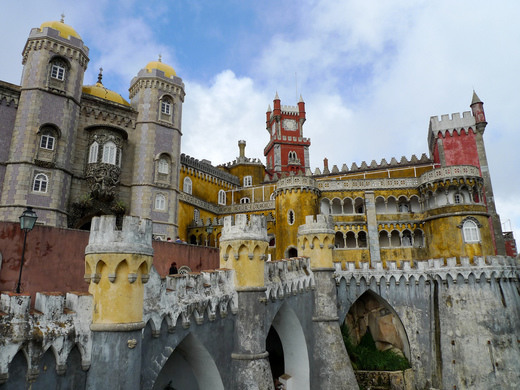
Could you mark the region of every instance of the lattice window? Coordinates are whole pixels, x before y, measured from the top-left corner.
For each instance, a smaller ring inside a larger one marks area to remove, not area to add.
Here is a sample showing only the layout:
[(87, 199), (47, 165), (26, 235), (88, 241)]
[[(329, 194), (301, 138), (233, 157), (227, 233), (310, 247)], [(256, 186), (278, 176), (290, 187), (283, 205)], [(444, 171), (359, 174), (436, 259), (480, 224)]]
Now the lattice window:
[(166, 197), (162, 194), (157, 194), (155, 197), (155, 209), (157, 210), (161, 210), (161, 211), (166, 209)]
[(98, 154), (99, 146), (98, 142), (94, 141), (91, 145), (89, 149), (89, 154), (88, 163), (96, 163), (98, 159)]
[(40, 173), (35, 176), (33, 184), (33, 191), (36, 192), (46, 193), (47, 192), (48, 182), (48, 176), (42, 173)]
[(189, 177), (185, 177), (183, 183), (183, 191), (188, 194), (192, 194), (192, 182), (190, 178)]

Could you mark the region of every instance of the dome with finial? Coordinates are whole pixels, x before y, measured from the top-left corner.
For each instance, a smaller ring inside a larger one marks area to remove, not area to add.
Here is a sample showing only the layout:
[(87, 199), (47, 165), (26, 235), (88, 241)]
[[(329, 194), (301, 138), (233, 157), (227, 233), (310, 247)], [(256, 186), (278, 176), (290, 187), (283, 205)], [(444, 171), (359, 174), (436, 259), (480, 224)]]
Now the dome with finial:
[(131, 105), (119, 94), (106, 88), (102, 83), (102, 73), (103, 69), (101, 67), (98, 76), (98, 80), (95, 85), (85, 86), (82, 87), (82, 91), (87, 94), (103, 99), (127, 106)]
[(60, 36), (66, 39), (69, 39), (71, 35), (72, 36), (76, 38), (81, 39), (80, 35), (70, 26), (64, 23), (64, 16), (62, 13), (60, 21), (51, 21), (42, 23), (39, 30), (43, 30), (43, 28), (48, 27), (54, 29), (58, 31)]
[(160, 54), (159, 57), (158, 61), (152, 61), (147, 64), (145, 68), (147, 72), (151, 72), (154, 68), (155, 69), (159, 70), (163, 72), (167, 78), (170, 78), (177, 75), (174, 69), (174, 68), (162, 62)]

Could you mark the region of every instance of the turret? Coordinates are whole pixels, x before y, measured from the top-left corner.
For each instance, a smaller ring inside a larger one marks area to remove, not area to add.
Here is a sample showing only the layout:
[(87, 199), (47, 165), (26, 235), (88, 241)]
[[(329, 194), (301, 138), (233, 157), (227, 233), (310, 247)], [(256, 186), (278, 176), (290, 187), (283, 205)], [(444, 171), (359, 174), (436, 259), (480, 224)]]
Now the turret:
[[(131, 217), (124, 217), (122, 230), (116, 230), (116, 216), (93, 217), (89, 242), (85, 250), (85, 280), (90, 283), (89, 291), (93, 296), (93, 309), (91, 329), (93, 333), (92, 361), (86, 389), (113, 388), (139, 389), (141, 362), (143, 318), (144, 292), (144, 285), (148, 280), (153, 260), (152, 237), (152, 224), (150, 220)], [(113, 361), (125, 362), (117, 376), (113, 374)]]
[(24, 66), (18, 107), (12, 135), (11, 145), (17, 145), (10, 149), (3, 186), (0, 213), (0, 220), (16, 221), (26, 206), (34, 207), (40, 222), (60, 227), (67, 227), (67, 202), (63, 199), (68, 199), (70, 194), (71, 173), (75, 148), (74, 141), (78, 125), (83, 78), (88, 62), (88, 49), (84, 44), (79, 35), (72, 27), (65, 24), (63, 20), (43, 23), (40, 27), (32, 29), (22, 54)]
[(298, 227), (306, 222), (306, 215), (315, 215), (318, 211), (318, 200), (320, 193), (315, 180), (310, 177), (299, 175), (295, 175), (278, 180), (275, 192), (276, 222), (276, 226), (276, 246), (275, 259), (278, 259), (298, 256), (297, 243)]
[(238, 214), (233, 221), (232, 215), (225, 217), (220, 242), (220, 267), (235, 270), (235, 279), (237, 287), (264, 287), (264, 263), (267, 258), (267, 252), (268, 242), (265, 217), (258, 215), (251, 215), (249, 222), (246, 214)]
[(129, 135), (129, 141), (135, 145), (132, 184), (130, 214), (152, 219), (153, 223), (153, 233), (159, 235), (173, 237), (177, 235), (177, 192), (179, 185), (180, 154), (182, 106), (185, 94), (183, 80), (176, 75), (175, 69), (163, 62), (159, 60), (148, 63), (131, 82), (130, 91), (131, 106), (138, 111), (135, 132)]
[(483, 107), (483, 103), (478, 96), (474, 90), (471, 104), (470, 106), (477, 125), (482, 123), (487, 124)]
[(315, 216), (311, 215), (306, 216), (305, 223), (298, 228), (298, 252), (299, 256), (310, 257), (311, 268), (333, 268), (334, 230), (332, 216), (321, 214)]

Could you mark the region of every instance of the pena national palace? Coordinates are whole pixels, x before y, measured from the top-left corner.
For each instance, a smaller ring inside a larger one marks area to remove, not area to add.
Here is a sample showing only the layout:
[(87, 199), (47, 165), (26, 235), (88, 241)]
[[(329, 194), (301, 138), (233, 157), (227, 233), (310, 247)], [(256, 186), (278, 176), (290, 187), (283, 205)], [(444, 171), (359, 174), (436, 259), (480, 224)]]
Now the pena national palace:
[(311, 139), (304, 135), (306, 112), (303, 97), (293, 105), (283, 105), (277, 93), (266, 111), (264, 159), (246, 157), (246, 141), (238, 140), (236, 159), (220, 166), (184, 154), (181, 149), (184, 84), (173, 68), (160, 60), (144, 63), (130, 82), (128, 98), (104, 87), (101, 72), (95, 85), (83, 85), (90, 52), (77, 31), (62, 21), (46, 22), (31, 30), (22, 53), (23, 72), (20, 85), (0, 82), (0, 390), (15, 389), (299, 390), (374, 389), (520, 389), (520, 270), (512, 233), (504, 232), (496, 210), (484, 139), (487, 122), (483, 103), (476, 93), (467, 95), (470, 111), (431, 117), (425, 132), (427, 143), (423, 156), (329, 166), (326, 158), (321, 169), (310, 168)]

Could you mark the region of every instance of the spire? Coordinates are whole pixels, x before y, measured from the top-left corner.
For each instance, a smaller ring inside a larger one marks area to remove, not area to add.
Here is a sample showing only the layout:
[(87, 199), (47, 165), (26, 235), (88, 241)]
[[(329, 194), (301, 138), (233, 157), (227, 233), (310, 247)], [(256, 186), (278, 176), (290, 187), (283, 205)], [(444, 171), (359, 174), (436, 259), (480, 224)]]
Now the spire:
[(267, 112), (271, 112), (272, 111), (269, 103), (267, 110)]
[(61, 15), (60, 22), (63, 23), (64, 23), (64, 20), (65, 16), (63, 12)]
[(300, 93), (300, 97), (299, 101), (300, 103), (304, 102), (301, 94)]
[(470, 106), (476, 103), (483, 103), (478, 96), (475, 91), (476, 90), (473, 90), (473, 94), (472, 101)]
[(100, 84), (102, 84), (102, 76), (103, 68), (101, 67), (99, 68), (98, 81), (96, 81)]
[(280, 99), (276, 90), (276, 94), (274, 99), (277, 100), (279, 100)]

